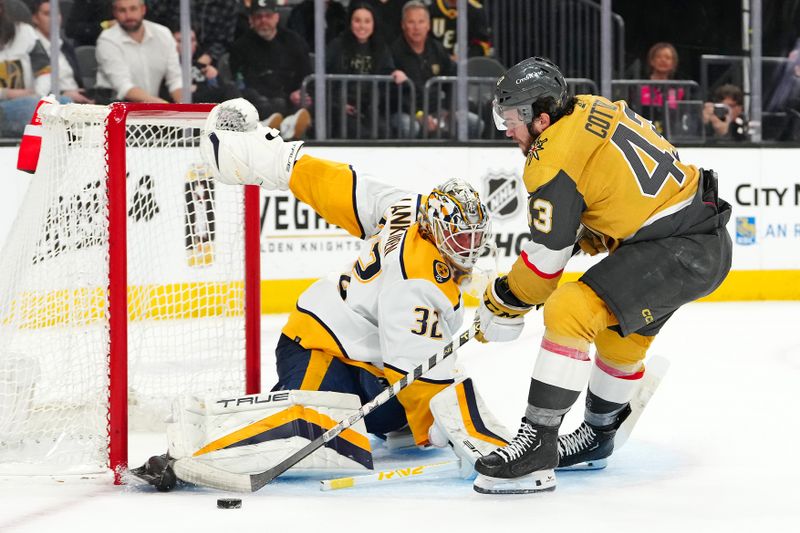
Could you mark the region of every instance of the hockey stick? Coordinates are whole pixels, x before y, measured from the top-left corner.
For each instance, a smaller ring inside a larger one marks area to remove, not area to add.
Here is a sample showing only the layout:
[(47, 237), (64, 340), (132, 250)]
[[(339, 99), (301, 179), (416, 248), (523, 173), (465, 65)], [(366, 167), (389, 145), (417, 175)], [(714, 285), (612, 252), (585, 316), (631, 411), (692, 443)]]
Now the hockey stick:
[[(641, 415), (669, 369), (670, 361), (665, 357), (654, 355), (646, 363), (646, 371), (641, 383), (630, 403), (631, 412), (620, 426), (614, 438), (614, 454), (626, 443)], [(555, 469), (559, 471), (600, 470), (607, 466), (607, 458), (606, 458)]]
[[(453, 460), (440, 463), (425, 465), (418, 465), (355, 476), (322, 480), (320, 490), (325, 491), (336, 490), (367, 485), (380, 485), (417, 480), (421, 478), (430, 479), (451, 475), (460, 471), (459, 460)], [(614, 449), (616, 453), (628, 439), (642, 413), (666, 374), (670, 364), (669, 360), (661, 356), (654, 355), (647, 362), (647, 370), (641, 384), (630, 403), (631, 412), (617, 432), (614, 442)], [(556, 470), (563, 471), (590, 470), (598, 470), (604, 468), (607, 464), (607, 459), (593, 461), (581, 466), (577, 465)]]
[(429, 358), (391, 386), (385, 389), (351, 415), (276, 465), (262, 472), (254, 474), (240, 474), (228, 472), (190, 458), (178, 459), (173, 466), (179, 479), (193, 483), (223, 490), (241, 492), (255, 492), (320, 448), (376, 409), (390, 400), (424, 374), (451, 355), (456, 350), (472, 339), (477, 331), (477, 325), (473, 324), (448, 343), (443, 349)]
[(336, 490), (358, 486), (379, 484), (381, 485), (414, 479), (421, 477), (430, 478), (454, 474), (460, 472), (460, 460), (456, 459), (434, 464), (410, 466), (355, 476), (330, 479), (321, 481), (320, 490), (325, 491)]
[(646, 362), (646, 370), (640, 386), (630, 403), (631, 413), (617, 431), (614, 441), (615, 451), (622, 447), (628, 439), (643, 411), (647, 405), (669, 369), (670, 361), (664, 357), (655, 355)]

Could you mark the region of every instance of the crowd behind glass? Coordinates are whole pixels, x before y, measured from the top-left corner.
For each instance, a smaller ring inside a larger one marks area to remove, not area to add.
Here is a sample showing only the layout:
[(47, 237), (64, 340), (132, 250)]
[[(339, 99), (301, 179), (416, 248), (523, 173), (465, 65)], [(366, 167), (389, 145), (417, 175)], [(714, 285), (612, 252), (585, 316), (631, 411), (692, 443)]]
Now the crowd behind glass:
[[(325, 138), (350, 140), (425, 139), (433, 141), (454, 139), (461, 115), (465, 118), (469, 140), (482, 141), (500, 138), (491, 121), (491, 92), (494, 79), (508, 67), (499, 51), (510, 46), (507, 39), (498, 39), (513, 11), (498, 9), (506, 0), (467, 0), (468, 113), (456, 114), (457, 0), (326, 0), (325, 5)], [(321, 112), (315, 101), (314, 51), (315, 0), (191, 0), (191, 101), (218, 102), (240, 96), (254, 103), (264, 124), (280, 129), (284, 137), (315, 139), (315, 123)], [(180, 2), (173, 0), (61, 0), (60, 7), (62, 23), (58, 77), (59, 101), (104, 104), (114, 101), (186, 101), (180, 67)], [(612, 99), (626, 99), (632, 108), (650, 120), (661, 133), (677, 143), (732, 143), (749, 141), (746, 56), (732, 54), (702, 55), (698, 72), (679, 71), (679, 54), (671, 42), (655, 42), (637, 63), (637, 70), (623, 69), (629, 77), (612, 80)], [(17, 140), (41, 95), (51, 92), (50, 2), (41, 0), (0, 0), (0, 136)], [(796, 141), (800, 134), (800, 53), (797, 48), (784, 57), (764, 58), (762, 136), (765, 142)], [(597, 92), (598, 81), (587, 76), (568, 79), (574, 92)], [(535, 39), (522, 37), (512, 44), (520, 59), (537, 53)], [(593, 9), (590, 0), (564, 0)]]

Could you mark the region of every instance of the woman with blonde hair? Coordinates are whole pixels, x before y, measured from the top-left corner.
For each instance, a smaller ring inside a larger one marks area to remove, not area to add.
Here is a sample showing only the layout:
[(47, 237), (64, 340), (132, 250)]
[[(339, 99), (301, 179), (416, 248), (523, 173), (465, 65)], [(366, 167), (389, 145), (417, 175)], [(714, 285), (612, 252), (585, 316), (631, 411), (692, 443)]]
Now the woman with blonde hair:
[[(663, 129), (661, 125), (664, 113), (664, 100), (666, 92), (666, 104), (671, 109), (677, 109), (677, 101), (683, 100), (685, 96), (684, 88), (668, 87), (665, 91), (656, 85), (643, 85), (640, 91), (639, 98), (642, 114), (654, 122), (659, 131)], [(650, 71), (649, 79), (656, 81), (669, 80), (673, 79), (677, 70), (679, 60), (677, 51), (673, 45), (667, 42), (658, 42), (650, 47), (647, 56), (648, 67)]]

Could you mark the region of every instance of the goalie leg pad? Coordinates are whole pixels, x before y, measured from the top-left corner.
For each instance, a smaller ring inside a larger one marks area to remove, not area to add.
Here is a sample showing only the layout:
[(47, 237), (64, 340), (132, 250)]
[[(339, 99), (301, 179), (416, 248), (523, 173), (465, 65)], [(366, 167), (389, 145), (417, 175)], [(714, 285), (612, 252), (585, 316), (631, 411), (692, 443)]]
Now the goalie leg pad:
[(499, 447), (505, 446), (513, 437), (513, 433), (496, 419), (486, 406), (473, 384), (472, 379), (468, 379), (452, 385), (432, 398), (429, 406), (434, 417), (434, 422), (429, 432), (429, 441), (436, 446), (443, 447), (449, 443), (461, 462), (461, 476), (468, 479), (475, 474), (474, 465), (477, 459), (492, 452)]
[[(269, 469), (338, 423), (342, 419), (360, 407), (360, 399), (354, 395), (331, 392), (291, 390), (236, 397), (212, 398), (185, 397), (176, 401), (167, 430), (170, 456), (178, 460), (188, 458), (224, 471), (242, 474), (256, 473)], [(359, 472), (372, 468), (372, 454), (364, 423), (360, 421), (329, 442), (321, 449), (299, 463), (294, 470), (313, 470)], [(180, 478), (180, 468), (175, 471)]]

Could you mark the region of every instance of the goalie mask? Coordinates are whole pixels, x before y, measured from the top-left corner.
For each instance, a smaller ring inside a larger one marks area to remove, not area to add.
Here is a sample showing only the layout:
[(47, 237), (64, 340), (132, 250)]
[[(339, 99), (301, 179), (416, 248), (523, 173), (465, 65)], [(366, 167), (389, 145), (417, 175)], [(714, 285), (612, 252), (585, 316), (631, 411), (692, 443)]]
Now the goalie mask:
[(471, 272), (477, 261), (489, 244), (490, 240), (490, 228), (489, 213), (486, 207), (481, 201), (477, 192), (469, 183), (460, 179), (451, 179), (432, 191), (420, 208), (420, 225), (426, 237), (434, 243), (440, 252), (452, 267), (465, 273)]

